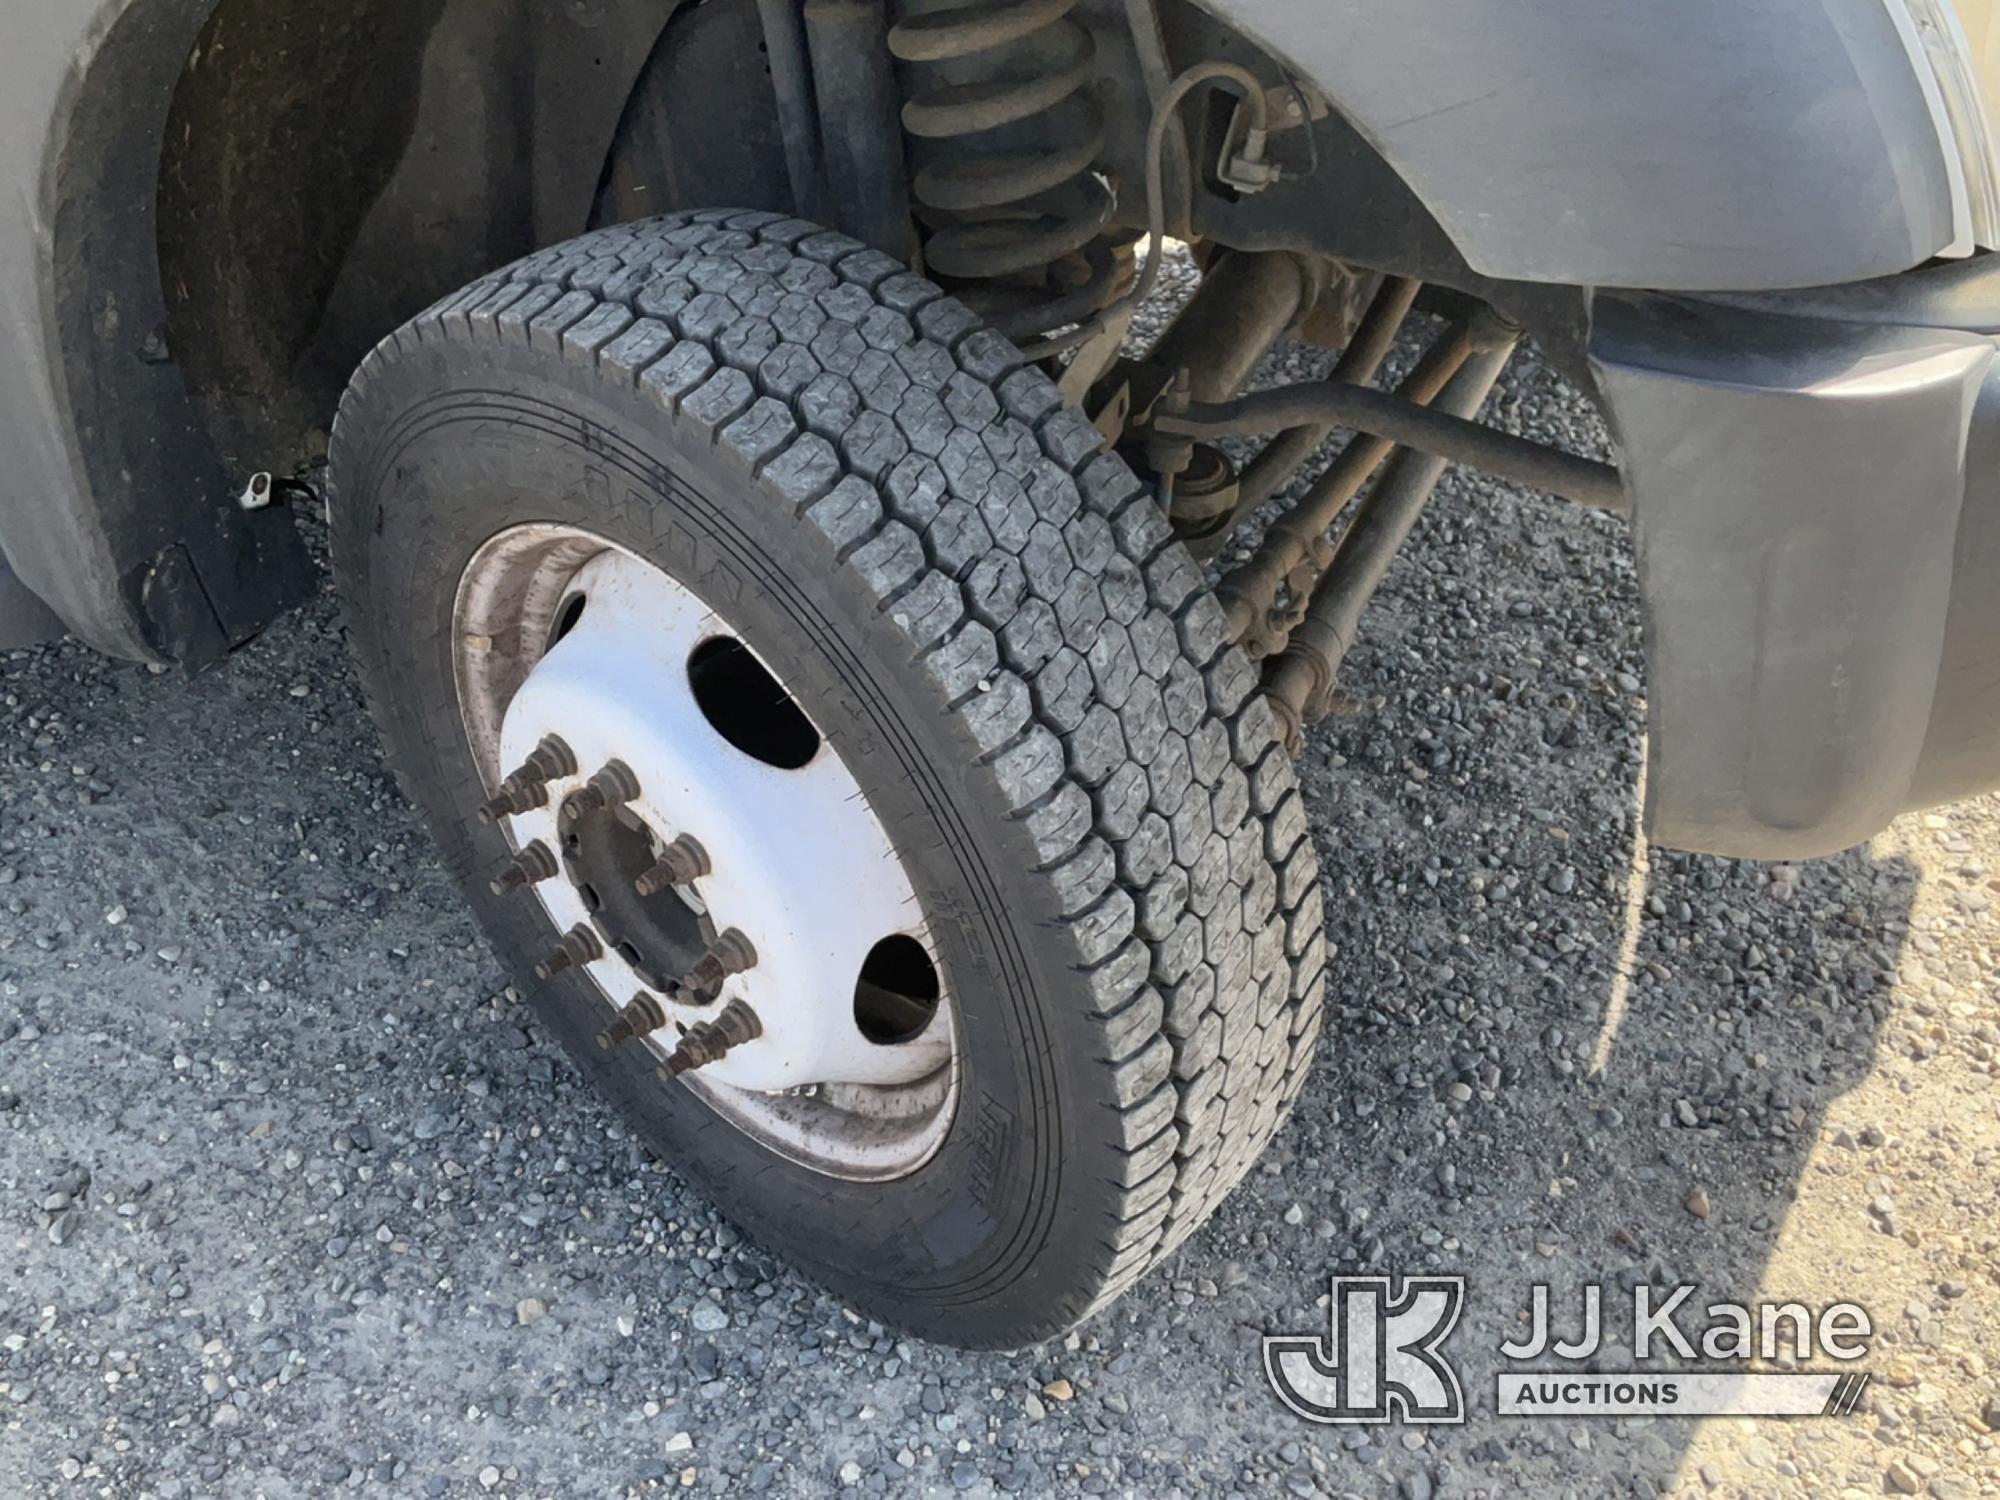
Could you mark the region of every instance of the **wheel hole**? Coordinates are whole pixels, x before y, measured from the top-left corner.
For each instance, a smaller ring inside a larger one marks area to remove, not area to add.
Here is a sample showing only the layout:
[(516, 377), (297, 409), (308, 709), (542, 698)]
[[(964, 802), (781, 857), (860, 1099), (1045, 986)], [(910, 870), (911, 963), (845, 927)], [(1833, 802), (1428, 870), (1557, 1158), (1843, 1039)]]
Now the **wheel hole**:
[(552, 647), (572, 632), (583, 617), (587, 604), (587, 594), (577, 593), (565, 600), (559, 609), (550, 631), (547, 646)]
[(628, 941), (618, 944), (617, 951), (620, 957), (630, 966), (636, 970), (644, 967), (644, 961), (643, 956), (635, 944)]
[(583, 884), (578, 887), (581, 898), (586, 908), (590, 911), (595, 912), (601, 909), (602, 901), (595, 887), (589, 884)]
[(688, 676), (697, 705), (712, 728), (736, 749), (766, 764), (785, 770), (805, 767), (818, 752), (821, 737), (799, 706), (748, 648), (732, 637), (712, 637), (698, 645), (688, 658)]
[(923, 945), (907, 935), (895, 934), (876, 943), (865, 959), (855, 988), (854, 1009), (856, 1026), (868, 1041), (890, 1046), (914, 1039), (928, 1026), (940, 1003), (941, 987), (938, 973)]

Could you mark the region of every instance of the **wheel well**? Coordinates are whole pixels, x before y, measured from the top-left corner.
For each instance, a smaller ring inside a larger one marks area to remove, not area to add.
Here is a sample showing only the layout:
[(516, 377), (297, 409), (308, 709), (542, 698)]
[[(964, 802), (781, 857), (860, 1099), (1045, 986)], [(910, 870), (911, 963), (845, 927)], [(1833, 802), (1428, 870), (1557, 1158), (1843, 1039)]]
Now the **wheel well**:
[[(282, 467), (313, 453), (346, 379), (372, 344), (443, 294), (542, 245), (582, 232), (600, 218), (671, 208), (689, 174), (671, 169), (659, 123), (660, 78), (688, 92), (702, 76), (671, 60), (688, 45), (713, 57), (741, 42), (740, 17), (755, 25), (754, 0), (662, 5), (658, 0), (567, 0), (561, 4), (452, 0), (221, 0), (209, 16), (174, 88), (160, 156), (157, 251), (167, 313), (165, 347), (230, 470)], [(699, 93), (694, 101), (753, 115), (756, 99), (742, 76)], [(748, 197), (768, 198), (768, 185), (751, 178)], [(753, 163), (739, 151), (739, 181)]]
[[(313, 454), (347, 377), (374, 342), (449, 291), (538, 247), (602, 224), (698, 204), (790, 209), (790, 187), (757, 0), (512, 0), (218, 0), (178, 75), (163, 131), (156, 210), (164, 347), (228, 473), (284, 467)], [(1240, 246), (1296, 245), (1374, 265), (1417, 259), (1426, 280), (1477, 286), (1431, 221), (1373, 155), (1343, 134), (1316, 155), (1311, 180), (1236, 203), (1205, 194), (1201, 231)], [(1143, 94), (1122, 48), (1110, 48), (1109, 159), (1136, 178), (1137, 166), (1123, 161), (1144, 134)], [(1187, 56), (1255, 54), (1241, 36), (1184, 0), (1162, 9), (1173, 50)], [(1328, 216), (1327, 203), (1378, 205), (1387, 194), (1398, 211)], [(1351, 245), (1356, 221), (1387, 226), (1389, 241)], [(1086, 1), (1105, 35), (1123, 24), (1103, 0)]]

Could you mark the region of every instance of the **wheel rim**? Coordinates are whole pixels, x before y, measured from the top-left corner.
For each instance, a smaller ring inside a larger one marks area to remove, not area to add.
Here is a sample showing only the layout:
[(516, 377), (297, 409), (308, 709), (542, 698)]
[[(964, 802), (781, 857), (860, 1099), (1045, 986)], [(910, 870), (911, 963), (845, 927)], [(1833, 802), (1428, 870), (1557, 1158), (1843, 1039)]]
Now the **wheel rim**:
[(717, 1114), (776, 1152), (829, 1176), (873, 1182), (908, 1174), (934, 1154), (950, 1125), (960, 1072), (954, 1011), (919, 900), (879, 817), (840, 756), (751, 643), (692, 590), (629, 550), (578, 528), (537, 523), (494, 536), (466, 566), (454, 605), (454, 674), (467, 739), (518, 858), (495, 883), (518, 885), (549, 922), (552, 966), (582, 973), (616, 1020), (599, 1042), (647, 1048), (664, 1068), (691, 1067), (658, 1087), (689, 1087)]

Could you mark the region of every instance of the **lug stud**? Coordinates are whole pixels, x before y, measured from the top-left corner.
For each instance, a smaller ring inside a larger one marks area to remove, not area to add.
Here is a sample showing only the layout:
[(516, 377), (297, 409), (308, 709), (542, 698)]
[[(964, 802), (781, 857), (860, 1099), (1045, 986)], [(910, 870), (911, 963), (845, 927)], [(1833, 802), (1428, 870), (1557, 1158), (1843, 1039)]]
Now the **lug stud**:
[(479, 809), (480, 819), (487, 824), (497, 823), (501, 817), (515, 815), (545, 805), (548, 800), (546, 782), (557, 777), (574, 775), (578, 766), (573, 753), (559, 737), (550, 735), (544, 737), (523, 763), (504, 778), (496, 795)]
[(650, 1034), (667, 1025), (667, 1014), (661, 1002), (652, 994), (643, 991), (636, 994), (612, 1024), (599, 1033), (597, 1040), (600, 1048), (607, 1050)]
[(556, 858), (544, 843), (537, 839), (522, 849), (490, 883), (490, 888), (495, 895), (502, 895), (513, 890), (533, 885), (558, 875), (560, 868)]
[(535, 969), (536, 978), (545, 980), (570, 967), (587, 964), (603, 957), (603, 948), (592, 929), (580, 923), (569, 930), (555, 949)]
[(497, 824), (502, 818), (523, 813), (546, 804), (549, 799), (546, 783), (538, 780), (517, 781), (510, 777), (501, 787), (497, 794), (478, 809), (480, 822), (490, 825)]
[(550, 735), (544, 737), (529, 755), (524, 765), (513, 774), (518, 777), (546, 781), (576, 774), (578, 766), (574, 754), (563, 740), (556, 736)]
[(711, 948), (679, 982), (680, 988), (700, 992), (713, 992), (731, 975), (747, 971), (757, 963), (757, 955), (749, 940), (737, 929), (731, 928), (722, 934)]
[(687, 1031), (658, 1072), (662, 1081), (671, 1081), (682, 1074), (718, 1062), (732, 1049), (762, 1035), (761, 1022), (754, 1011), (741, 1000), (732, 1000), (713, 1020), (698, 1023)]
[(636, 797), (640, 790), (635, 775), (621, 762), (615, 760), (608, 763), (591, 777), (584, 786), (565, 801), (561, 812), (565, 822), (576, 823), (587, 813), (609, 807), (621, 806)]
[(691, 836), (683, 834), (675, 839), (662, 850), (656, 863), (637, 877), (634, 888), (641, 897), (649, 897), (661, 891), (687, 884), (710, 873), (711, 865), (703, 846)]

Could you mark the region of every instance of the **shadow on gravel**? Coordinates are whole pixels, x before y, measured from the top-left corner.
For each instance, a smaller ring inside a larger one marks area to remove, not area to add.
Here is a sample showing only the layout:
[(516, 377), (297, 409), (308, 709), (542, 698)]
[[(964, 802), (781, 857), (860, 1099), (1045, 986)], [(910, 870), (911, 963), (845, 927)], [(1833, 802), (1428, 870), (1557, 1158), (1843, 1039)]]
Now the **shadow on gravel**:
[[(1832, 1101), (1870, 1075), (1917, 880), (1910, 864), (1856, 853), (1793, 874), (1697, 857), (1655, 856), (1651, 873), (1620, 868), (1573, 803), (1554, 799), (1508, 830), (1442, 818), (1407, 839), (1335, 832), (1325, 859), (1333, 888), (1374, 908), (1329, 919), (1343, 958), (1334, 992), (1343, 1022), (1309, 1088), (1325, 1092), (1302, 1111), (1283, 1179), (1299, 1196), (1321, 1253), (1304, 1252), (1288, 1290), (1296, 1304), (1325, 1272), (1436, 1270), (1468, 1277), (1468, 1306), (1451, 1341), (1475, 1415), (1463, 1432), (1433, 1435), (1415, 1464), (1392, 1432), (1320, 1436), (1319, 1445), (1403, 1475), (1557, 1485), (1586, 1477), (1641, 1497), (1676, 1489), (1695, 1423), (1499, 1419), (1493, 1413), (1499, 1342), (1520, 1335), (1532, 1285), (1548, 1283), (1559, 1337), (1579, 1332), (1581, 1286), (1603, 1287), (1607, 1345), (1574, 1369), (1631, 1369), (1630, 1288), (1697, 1284), (1684, 1324), (1698, 1330), (1708, 1302), (1795, 1298), (1815, 1307), (1844, 1296), (1870, 1303), (1870, 1287), (1765, 1286), (1764, 1275)], [(1324, 1313), (1296, 1305), (1268, 1326), (1324, 1327)]]
[[(1869, 1298), (1869, 1288), (1762, 1284), (1830, 1103), (1871, 1074), (1917, 887), (1913, 865), (1859, 851), (1806, 866), (1777, 867), (1648, 851), (1636, 838), (1643, 735), (1642, 666), (1629, 561), (1619, 524), (1571, 517), (1459, 475), (1379, 600), (1345, 680), (1354, 706), (1317, 730), (1299, 767), (1322, 856), (1333, 976), (1322, 1056), (1272, 1162), (1168, 1274), (1242, 1284), (1232, 1305), (1253, 1307), (1240, 1330), (1238, 1420), (1284, 1435), (1275, 1466), (1300, 1492), (1454, 1494), (1496, 1483), (1508, 1492), (1653, 1495), (1703, 1481), (1680, 1471), (1696, 1423), (1500, 1418), (1493, 1414), (1499, 1343), (1522, 1333), (1532, 1285), (1549, 1283), (1559, 1338), (1578, 1331), (1582, 1284), (1603, 1286), (1608, 1343), (1584, 1368), (1631, 1369), (1630, 1288), (1697, 1283), (1687, 1326), (1714, 1300)], [(1253, 1367), (1258, 1332), (1326, 1332), (1325, 1276), (1362, 1271), (1464, 1274), (1469, 1301), (1450, 1343), (1474, 1414), (1465, 1429), (1313, 1428), (1278, 1411)], [(1186, 1370), (1164, 1339), (1157, 1358)], [(1198, 1399), (1180, 1417), (1198, 1427)]]

